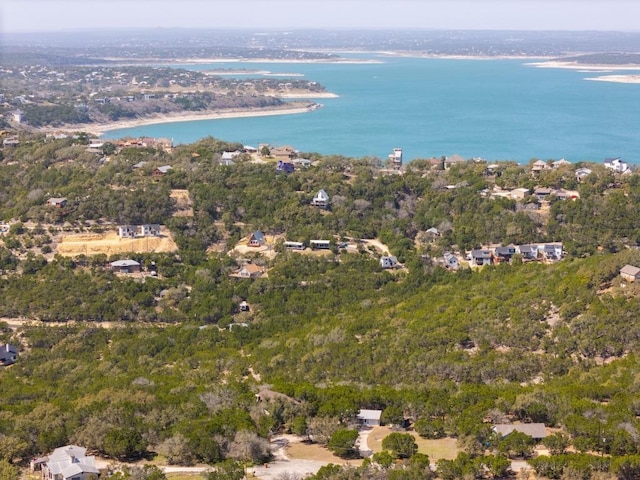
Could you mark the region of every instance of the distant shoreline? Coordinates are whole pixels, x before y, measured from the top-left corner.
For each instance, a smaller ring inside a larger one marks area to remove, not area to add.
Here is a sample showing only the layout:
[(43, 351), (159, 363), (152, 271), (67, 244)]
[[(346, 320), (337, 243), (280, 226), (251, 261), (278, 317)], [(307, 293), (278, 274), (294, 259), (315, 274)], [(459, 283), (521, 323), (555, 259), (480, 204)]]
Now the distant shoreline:
[(170, 113), (148, 117), (117, 121), (106, 123), (95, 123), (66, 125), (60, 128), (50, 128), (40, 129), (43, 131), (60, 131), (75, 132), (82, 131), (100, 137), (104, 136), (108, 131), (133, 128), (143, 126), (168, 123), (223, 119), (268, 116), (299, 114), (311, 112), (319, 108), (319, 104), (314, 103), (303, 105), (296, 103), (290, 107), (282, 106), (277, 108), (267, 109), (238, 109), (218, 111), (195, 112), (180, 112)]

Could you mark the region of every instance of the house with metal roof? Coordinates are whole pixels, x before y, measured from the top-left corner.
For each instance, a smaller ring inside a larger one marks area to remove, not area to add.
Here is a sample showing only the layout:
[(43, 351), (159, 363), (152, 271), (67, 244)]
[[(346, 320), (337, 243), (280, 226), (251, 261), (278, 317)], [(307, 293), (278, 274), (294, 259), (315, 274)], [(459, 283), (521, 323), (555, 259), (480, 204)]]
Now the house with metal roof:
[(128, 259), (111, 262), (110, 266), (113, 270), (123, 274), (127, 274), (140, 272), (141, 268), (140, 263), (134, 260)]
[(361, 409), (356, 416), (357, 419), (360, 424), (371, 427), (380, 425), (380, 421), (382, 412), (381, 410), (375, 410)]
[(100, 474), (99, 469), (95, 466), (95, 456), (86, 456), (86, 448), (73, 445), (68, 445), (56, 449), (48, 458), (46, 462), (42, 465), (42, 478), (49, 480), (96, 480)]
[(535, 440), (541, 440), (547, 436), (546, 428), (543, 423), (528, 423), (526, 424), (498, 424), (493, 426), (493, 430), (504, 437), (515, 431), (523, 433), (530, 436)]

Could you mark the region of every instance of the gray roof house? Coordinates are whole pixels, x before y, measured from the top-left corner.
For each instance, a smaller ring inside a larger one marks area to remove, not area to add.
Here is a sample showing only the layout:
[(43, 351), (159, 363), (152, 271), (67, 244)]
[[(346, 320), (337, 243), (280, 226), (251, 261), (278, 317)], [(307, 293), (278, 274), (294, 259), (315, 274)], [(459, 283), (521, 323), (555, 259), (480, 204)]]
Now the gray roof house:
[(49, 456), (47, 461), (42, 466), (42, 478), (54, 480), (96, 480), (101, 472), (95, 467), (95, 457), (91, 456), (86, 456), (86, 448), (73, 445), (68, 445), (63, 447), (58, 448)]
[(113, 261), (110, 265), (112, 269), (121, 273), (126, 274), (140, 272), (141, 267), (139, 262), (129, 259)]
[(472, 264), (479, 266), (487, 265), (491, 265), (491, 254), (490, 250), (484, 249), (475, 249), (477, 250), (472, 250), (471, 255)]
[(7, 366), (12, 364), (16, 362), (18, 354), (18, 349), (15, 345), (9, 344), (0, 345), (0, 366)]
[(519, 253), (522, 255), (523, 259), (532, 260), (537, 258), (538, 253), (538, 249), (536, 245), (522, 245), (518, 247)]
[(515, 246), (503, 246), (499, 247), (496, 247), (494, 251), (495, 257), (500, 261), (508, 261), (517, 253)]
[(493, 426), (493, 430), (502, 436), (506, 436), (514, 431), (520, 432), (530, 436), (535, 440), (541, 440), (547, 436), (545, 424), (541, 423), (530, 423), (526, 424), (498, 424)]
[(381, 410), (375, 410), (361, 409), (356, 416), (357, 420), (362, 424), (366, 426), (379, 426), (382, 412)]

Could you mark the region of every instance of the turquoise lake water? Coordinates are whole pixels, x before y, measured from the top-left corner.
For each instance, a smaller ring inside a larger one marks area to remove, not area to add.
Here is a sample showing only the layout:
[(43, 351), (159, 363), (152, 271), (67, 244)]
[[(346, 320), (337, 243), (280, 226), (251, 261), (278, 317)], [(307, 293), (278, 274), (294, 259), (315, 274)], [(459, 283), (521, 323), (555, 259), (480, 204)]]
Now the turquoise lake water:
[(385, 159), (395, 146), (403, 148), (405, 160), (455, 154), (492, 160), (514, 160), (525, 163), (532, 158), (601, 161), (606, 157), (621, 157), (630, 163), (640, 163), (640, 85), (590, 81), (584, 80), (601, 74), (570, 70), (534, 68), (522, 60), (467, 60), (369, 57), (380, 59), (382, 63), (339, 64), (217, 63), (210, 65), (184, 65), (180, 67), (203, 71), (224, 68), (303, 74), (305, 79), (317, 81), (340, 98), (316, 100), (325, 107), (309, 113), (277, 116), (167, 123), (110, 131), (103, 137), (144, 136), (172, 138), (176, 143), (189, 143), (206, 136), (257, 146), (260, 142), (275, 145), (291, 145), (298, 150), (357, 157), (376, 156)]

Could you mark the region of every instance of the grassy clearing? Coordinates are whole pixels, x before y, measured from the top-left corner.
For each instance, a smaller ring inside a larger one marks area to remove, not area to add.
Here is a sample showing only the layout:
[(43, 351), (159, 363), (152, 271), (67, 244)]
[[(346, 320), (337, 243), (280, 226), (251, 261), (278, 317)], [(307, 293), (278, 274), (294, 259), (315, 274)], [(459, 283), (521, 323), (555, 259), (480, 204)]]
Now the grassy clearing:
[[(414, 432), (405, 432), (413, 435), (418, 446), (418, 452), (428, 455), (431, 461), (436, 461), (440, 459), (454, 459), (457, 455), (459, 451), (456, 445), (456, 439), (450, 437), (435, 440), (425, 439), (422, 438)], [(369, 447), (374, 453), (382, 450), (382, 440), (392, 432), (389, 427), (374, 427), (370, 433), (367, 442)]]
[(287, 450), (287, 455), (292, 459), (310, 460), (327, 462), (341, 465), (347, 463), (351, 465), (357, 466), (361, 464), (363, 460), (345, 460), (333, 455), (330, 451), (323, 447), (316, 444), (308, 444), (299, 442), (295, 442), (290, 444)]

